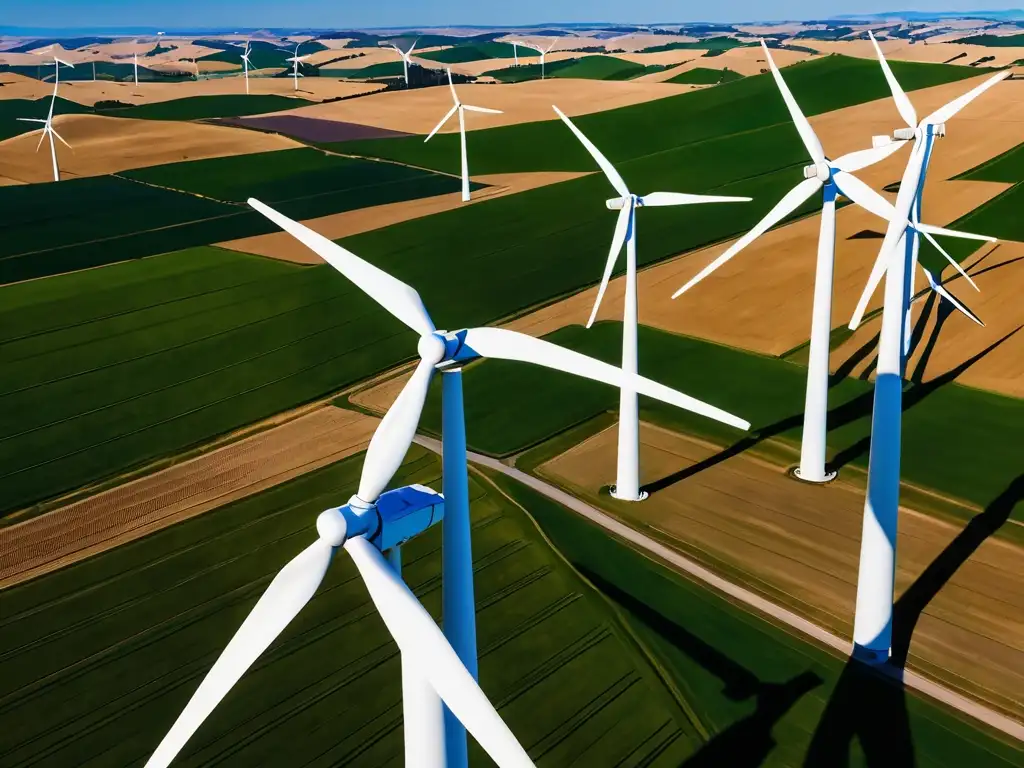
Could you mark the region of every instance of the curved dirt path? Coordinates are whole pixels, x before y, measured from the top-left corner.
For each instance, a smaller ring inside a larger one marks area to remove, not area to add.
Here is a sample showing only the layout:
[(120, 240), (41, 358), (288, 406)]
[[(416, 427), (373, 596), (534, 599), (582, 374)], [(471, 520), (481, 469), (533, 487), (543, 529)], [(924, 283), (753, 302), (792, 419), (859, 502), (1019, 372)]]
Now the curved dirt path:
[[(469, 461), (496, 471), (531, 488), (613, 534), (738, 602), (798, 633), (845, 655), (851, 652), (850, 642), (827, 631), (792, 612), (752, 592), (721, 577), (679, 553), (624, 524), (602, 511), (539, 479), (484, 455), (468, 452)], [(906, 671), (902, 676), (904, 685), (1015, 738), (1024, 742), (1024, 725), (942, 686), (914, 672)], [(440, 441), (417, 435), (415, 442), (440, 455), (441, 449)]]

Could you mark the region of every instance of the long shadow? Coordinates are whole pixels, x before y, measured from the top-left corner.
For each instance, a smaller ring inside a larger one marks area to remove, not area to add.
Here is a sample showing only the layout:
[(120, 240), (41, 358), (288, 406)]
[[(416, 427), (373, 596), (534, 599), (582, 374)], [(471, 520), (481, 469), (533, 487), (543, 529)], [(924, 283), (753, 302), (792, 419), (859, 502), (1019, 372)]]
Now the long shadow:
[[(918, 362), (909, 378), (912, 383), (919, 384), (923, 383), (923, 377), (935, 348), (943, 326), (955, 310), (954, 306), (944, 301), (937, 305), (936, 323), (933, 331), (930, 335)], [(918, 338), (918, 344), (923, 334), (923, 329), (931, 312), (931, 308), (926, 306), (926, 310), (922, 313), (919, 326), (922, 330)], [(929, 297), (928, 301), (932, 303), (933, 308), (939, 297), (933, 292)], [(907, 361), (915, 354), (917, 345), (913, 343)]]
[[(934, 292), (930, 292), (927, 298), (923, 304), (913, 328), (908, 352), (907, 359), (911, 359), (922, 342), (924, 338), (924, 334), (929, 320), (936, 307), (937, 302), (940, 297)], [(929, 342), (934, 342), (937, 338), (938, 334), (934, 332), (929, 338)]]
[(901, 669), (905, 666), (914, 630), (922, 613), (934, 598), (981, 545), (1007, 522), (1017, 504), (1024, 501), (1024, 473), (1022, 473), (980, 513), (971, 520), (900, 597), (894, 607), (891, 663)]
[(753, 673), (703, 640), (599, 575), (585, 569), (581, 572), (602, 592), (698, 664), (723, 682), (723, 694), (734, 702), (754, 698), (756, 702), (754, 711), (713, 737), (696, 753), (684, 762), (685, 768), (703, 768), (707, 767), (754, 768), (762, 765), (776, 745), (772, 735), (773, 727), (796, 703), (801, 697), (821, 684), (823, 679), (809, 670), (784, 683), (765, 683)]
[(863, 345), (838, 366), (835, 373), (830, 376), (830, 388), (844, 379), (849, 377), (858, 364), (859, 364), (876, 350), (880, 339), (880, 332)]
[(843, 669), (812, 737), (803, 765), (807, 768), (845, 768), (851, 764), (851, 749), (855, 740), (859, 742), (865, 763), (870, 768), (899, 768), (915, 766), (915, 754), (907, 709), (904, 685), (899, 678), (876, 670), (851, 658)]

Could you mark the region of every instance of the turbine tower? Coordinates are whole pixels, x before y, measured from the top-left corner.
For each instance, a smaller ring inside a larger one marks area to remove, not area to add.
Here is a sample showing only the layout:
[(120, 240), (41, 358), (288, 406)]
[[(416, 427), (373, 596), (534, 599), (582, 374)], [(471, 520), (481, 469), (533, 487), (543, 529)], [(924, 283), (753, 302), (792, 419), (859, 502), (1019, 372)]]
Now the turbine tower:
[(492, 114), (501, 114), (501, 111), (492, 109), (463, 104), (459, 99), (453, 85), (450, 68), (448, 68), (447, 74), (454, 105), (423, 141), (428, 142), (456, 112), (459, 120), (461, 151), (461, 166), (462, 202), (470, 202), (470, 181), (468, 167), (468, 161), (464, 112), (467, 111)]
[(247, 95), (250, 93), (249, 78), (249, 72), (250, 62), (249, 57), (251, 52), (250, 41), (247, 39), (245, 46), (244, 51), (241, 57), (244, 68), (244, 74), (246, 91)]
[[(615, 168), (586, 136), (557, 107), (553, 107), (556, 113), (580, 141), (595, 160), (619, 196), (605, 202), (608, 208), (619, 212), (611, 246), (593, 310), (587, 323), (587, 329), (593, 324), (615, 264), (624, 243), (626, 247), (626, 278), (621, 367), (624, 373), (634, 376), (637, 372), (637, 297), (636, 274), (636, 209), (642, 207), (698, 204), (720, 202), (747, 202), (752, 198), (696, 195), (666, 192), (654, 192), (642, 197), (632, 194)], [(615, 498), (628, 501), (641, 501), (648, 495), (639, 489), (639, 421), (637, 392), (623, 386), (620, 391), (620, 402), (618, 432), (617, 478), (611, 493)], [(738, 419), (726, 422), (743, 430), (749, 428), (749, 423)]]
[[(885, 276), (882, 320), (874, 388), (867, 488), (863, 522), (853, 637), (855, 657), (870, 663), (886, 663), (891, 655), (893, 605), (900, 480), (902, 396), (904, 367), (906, 362), (907, 308), (911, 299), (909, 274), (917, 262), (918, 242), (914, 229), (919, 216), (925, 173), (936, 138), (945, 135), (945, 123), (965, 106), (1008, 74), (1005, 70), (918, 122), (912, 105), (881, 56), (880, 61), (900, 113), (909, 127), (895, 132), (895, 140), (914, 140), (895, 204), (896, 213), (887, 230), (867, 286), (848, 327), (856, 330), (877, 284)], [(930, 271), (924, 269), (929, 285), (977, 323), (981, 321), (948, 293)]]
[(411, 56), (418, 42), (418, 37), (412, 44), (408, 50), (403, 52), (398, 46), (393, 43), (388, 44), (397, 52), (398, 52), (403, 62), (405, 84), (408, 89), (409, 85), (409, 69), (411, 62)]
[[(447, 332), (437, 330), (415, 290), (322, 236), (252, 198), (250, 205), (319, 255), (385, 309), (419, 335), (417, 367), (380, 425), (389, 422), (388, 437), (369, 447), (366, 462), (388, 479), (396, 470), (416, 430), (434, 371), (442, 374), (442, 452), (445, 513), (442, 525), (442, 595), (444, 634), (474, 679), (477, 671), (477, 655), (465, 429), (461, 368), (468, 362), (485, 357), (527, 362), (627, 389), (729, 424), (748, 426), (735, 416), (650, 380), (545, 341), (505, 329), (476, 328)], [(460, 713), (449, 710), (445, 718), (447, 766), (463, 768), (467, 765), (467, 744)], [(357, 508), (372, 506), (367, 496), (387, 482), (367, 481), (349, 504)]]
[(134, 82), (134, 83), (137, 88), (139, 84), (138, 73), (138, 55), (136, 51), (133, 55)]
[(542, 70), (542, 80), (545, 79), (545, 60), (546, 55), (553, 47), (557, 41), (553, 39), (546, 49), (542, 48), (538, 45), (524, 41), (521, 44), (534, 50), (539, 53), (540, 63)]
[(302, 43), (296, 44), (294, 56), (285, 60), (293, 63), (293, 70), (294, 90), (298, 91), (298, 78), (304, 76), (303, 74), (299, 72), (299, 63), (305, 60), (308, 56), (299, 57), (298, 54), (299, 47)]
[[(903, 146), (904, 142), (888, 142), (872, 149), (853, 152), (831, 161), (826, 157), (820, 141), (801, 110), (762, 40), (762, 47), (774, 78), (812, 164), (804, 168), (804, 180), (798, 184), (750, 231), (673, 294), (677, 298), (718, 269), (759, 237), (788, 216), (820, 189), (824, 192), (817, 252), (804, 416), (799, 467), (794, 471), (797, 477), (808, 482), (821, 483), (835, 478), (835, 472), (826, 472), (826, 442), (829, 382), (829, 362), (835, 242), (836, 198), (842, 194), (858, 205), (888, 221), (896, 214), (892, 205), (880, 195), (854, 176), (853, 172), (870, 166), (888, 157)], [(930, 238), (935, 233), (979, 239), (983, 238), (919, 224), (918, 228)]]
[(18, 121), (43, 124), (42, 132), (35, 151), (38, 152), (44, 140), (49, 136), (54, 181), (59, 181), (60, 177), (54, 141), (54, 136), (70, 149), (71, 145), (67, 143), (53, 127), (53, 116), (59, 85), (59, 68), (61, 64), (73, 68), (71, 64), (54, 56), (55, 75), (54, 88), (47, 116), (45, 119), (31, 118), (17, 118)]

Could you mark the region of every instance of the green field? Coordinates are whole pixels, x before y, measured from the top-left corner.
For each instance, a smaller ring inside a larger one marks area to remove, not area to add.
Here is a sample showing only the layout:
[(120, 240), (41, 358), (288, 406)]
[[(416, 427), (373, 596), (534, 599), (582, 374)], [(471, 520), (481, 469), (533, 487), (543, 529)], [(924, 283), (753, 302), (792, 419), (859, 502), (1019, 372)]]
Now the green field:
[[(576, 59), (565, 59), (545, 64), (544, 75), (550, 77), (601, 80), (628, 80), (648, 73), (663, 70), (664, 66), (646, 66), (607, 55), (591, 55)], [(525, 66), (505, 68), (482, 73), (506, 83), (521, 82), (540, 78), (542, 73), (540, 64), (530, 64)]]
[[(627, 107), (582, 116), (573, 121), (616, 163), (671, 150), (694, 142), (722, 140), (731, 134), (784, 124), (796, 136), (782, 100), (770, 75), (747, 77), (722, 87), (694, 92)], [(533, 170), (593, 170), (593, 160), (552, 112), (552, 120), (474, 131), (472, 155), (474, 173), (500, 173)], [(785, 77), (805, 113), (811, 116), (888, 96), (889, 91), (875, 61), (832, 56), (787, 67)], [(344, 143), (344, 152), (384, 158), (454, 173), (458, 171), (458, 135), (441, 134), (426, 144), (418, 137)], [(892, 62), (893, 71), (908, 91), (980, 75), (977, 69), (945, 65)], [(753, 135), (748, 140), (755, 145), (759, 139)]]
[(455, 63), (462, 63), (490, 59), (514, 58), (515, 48), (510, 43), (488, 42), (482, 42), (466, 45), (458, 45), (440, 50), (423, 52), (415, 55), (419, 58), (448, 64)]
[(742, 42), (733, 37), (725, 36), (717, 36), (691, 42), (682, 42), (678, 41), (642, 49), (641, 53), (652, 53), (676, 50), (727, 50), (738, 47), (749, 47), (757, 43)]
[[(940, 381), (935, 384), (910, 384), (904, 396), (902, 476), (905, 480), (985, 507), (1021, 473), (1019, 436), (1024, 430), (1024, 401)], [(647, 376), (751, 421), (753, 432), (799, 444), (807, 369), (789, 362), (641, 326), (639, 339), (640, 371)], [(488, 361), (468, 367), (465, 374), (467, 438), (472, 447), (494, 455), (507, 456), (549, 438), (606, 410), (617, 410), (618, 394), (614, 388), (532, 366), (501, 361)], [(828, 444), (834, 462), (867, 467), (872, 385), (859, 379), (842, 379), (831, 387)], [(577, 325), (551, 333), (550, 340), (617, 365), (621, 355), (621, 323), (602, 322), (588, 331)], [(671, 428), (705, 437), (724, 446), (743, 439), (743, 432), (642, 397), (643, 416)], [(433, 386), (423, 426), (440, 432), (440, 386)], [(1020, 504), (1014, 518), (1024, 521), (1024, 504)]]
[(379, 63), (359, 68), (320, 68), (320, 76), (351, 79), (368, 79), (400, 76), (404, 74), (403, 62), (399, 60)]
[[(281, 48), (273, 44), (261, 41), (251, 42), (250, 59), (250, 69), (288, 68), (292, 65), (285, 60), (294, 55), (294, 46), (287, 48)], [(231, 63), (242, 69), (243, 64), (241, 58), (244, 48), (239, 46), (224, 50), (202, 57), (199, 61), (214, 61)], [(300, 46), (299, 55), (313, 52), (312, 47), (305, 51)]]
[[(103, 62), (96, 62), (96, 78), (100, 80), (110, 80), (122, 82), (134, 81), (135, 71), (134, 63), (129, 60), (127, 63)], [(10, 72), (32, 78), (52, 81), (53, 74), (52, 63), (48, 64), (34, 65), (0, 65), (0, 73)], [(139, 82), (178, 82), (192, 78), (187, 74), (169, 74), (140, 65), (138, 69)], [(61, 83), (72, 83), (76, 81), (93, 81), (93, 69), (91, 64), (82, 64), (77, 69), (61, 69)]]
[(195, 120), (222, 117), (232, 117), (261, 114), (307, 106), (315, 103), (306, 100), (277, 95), (260, 95), (230, 94), (228, 95), (198, 96), (104, 111), (104, 115), (142, 119), (169, 120)]
[(670, 78), (665, 82), (676, 84), (715, 84), (732, 82), (743, 78), (739, 73), (728, 69), (713, 69), (698, 67)]
[(997, 237), (1003, 240), (1024, 241), (1024, 219), (1020, 214), (1024, 200), (1024, 143), (957, 177), (959, 179), (1011, 183), (1015, 185), (953, 223), (956, 227)]
[[(344, 503), (358, 484), (361, 455), (0, 594), (0, 712), (6, 727), (0, 731), (0, 763), (13, 766), (138, 765), (151, 753), (274, 574), (316, 537), (314, 522), (321, 509)], [(488, 485), (471, 481), (481, 685), (539, 767), (638, 765), (675, 768), (699, 747), (700, 737), (614, 610), (551, 549), (526, 514)], [(346, 553), (339, 553), (318, 595), (233, 690), (184, 749), (176, 764), (402, 766), (403, 758), (399, 655)], [(403, 576), (435, 617), (440, 615), (440, 530), (436, 527), (403, 548)], [(440, 461), (415, 446), (395, 482), (439, 485)], [(489, 762), (471, 740), (471, 763), (477, 767)]]
[(956, 43), (974, 45), (985, 47), (1024, 47), (1024, 34), (1006, 35), (999, 35), (981, 34), (950, 41)]
[[(39, 123), (20, 122), (17, 118), (28, 118), (45, 119), (48, 113), (50, 105), (50, 96), (38, 100), (20, 99), (0, 100), (0, 141), (38, 129)], [(92, 113), (92, 109), (71, 101), (58, 97), (54, 105), (54, 115)]]
[(613, 602), (689, 702), (711, 738), (683, 765), (695, 768), (714, 767), (812, 768), (894, 766), (941, 768), (956, 766), (1020, 766), (1024, 760), (1019, 743), (979, 730), (940, 707), (847, 665), (836, 657), (740, 609), (728, 601), (627, 547), (605, 532), (512, 481), (498, 477), (495, 482), (527, 508), (556, 547)]

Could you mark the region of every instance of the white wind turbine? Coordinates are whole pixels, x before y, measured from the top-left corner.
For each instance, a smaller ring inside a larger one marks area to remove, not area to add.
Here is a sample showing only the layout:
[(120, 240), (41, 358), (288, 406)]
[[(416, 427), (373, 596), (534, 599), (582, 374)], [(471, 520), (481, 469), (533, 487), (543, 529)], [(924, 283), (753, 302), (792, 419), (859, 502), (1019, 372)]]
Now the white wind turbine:
[(138, 71), (138, 55), (136, 51), (133, 55), (134, 82), (134, 83), (137, 88), (139, 84)]
[(545, 60), (546, 55), (553, 47), (557, 41), (553, 39), (546, 49), (542, 48), (538, 45), (524, 41), (521, 44), (538, 52), (539, 54), (540, 63), (542, 70), (542, 79), (545, 78)]
[(403, 62), (405, 83), (408, 88), (409, 84), (409, 69), (411, 62), (411, 56), (418, 42), (418, 37), (412, 44), (408, 50), (403, 52), (398, 46), (393, 43), (388, 44), (397, 52), (398, 52)]
[[(881, 327), (879, 336), (869, 452), (868, 478), (863, 522), (853, 637), (855, 656), (871, 663), (885, 663), (891, 654), (896, 539), (899, 507), (903, 373), (906, 360), (907, 313), (911, 297), (910, 277), (918, 255), (919, 221), (925, 172), (936, 138), (945, 135), (945, 123), (976, 97), (1008, 75), (1007, 71), (998, 73), (979, 86), (917, 122), (913, 105), (899, 86), (879, 51), (882, 67), (900, 113), (909, 128), (895, 131), (894, 140), (914, 140), (895, 204), (895, 215), (890, 223), (867, 285), (850, 324), (851, 330), (859, 326), (873, 291), (884, 274), (885, 282)], [(928, 269), (924, 270), (930, 286), (977, 323), (981, 322), (946, 291)]]
[(54, 136), (70, 149), (72, 147), (60, 135), (53, 126), (53, 115), (59, 84), (59, 68), (61, 64), (74, 69), (73, 65), (54, 56), (55, 76), (54, 88), (48, 113), (46, 119), (28, 118), (17, 118), (18, 121), (43, 124), (42, 132), (36, 149), (37, 153), (45, 138), (49, 136), (54, 181), (59, 181), (60, 177), (54, 141)]
[[(895, 215), (892, 204), (854, 176), (853, 172), (870, 166), (886, 158), (902, 147), (903, 142), (894, 142), (868, 150), (853, 152), (833, 160), (826, 158), (820, 141), (796, 102), (763, 40), (762, 46), (774, 78), (812, 163), (804, 169), (805, 179), (794, 187), (756, 226), (672, 295), (675, 299), (704, 279), (767, 231), (791, 214), (820, 189), (824, 193), (816, 263), (809, 355), (800, 461), (796, 474), (802, 480), (819, 483), (831, 480), (836, 473), (826, 472), (826, 443), (829, 379), (829, 362), (835, 242), (836, 199), (840, 194), (887, 221)], [(930, 239), (933, 233), (979, 239), (985, 238), (918, 224), (919, 229)]]
[[(633, 375), (637, 374), (637, 296), (636, 273), (636, 209), (642, 207), (683, 205), (722, 202), (747, 202), (752, 198), (697, 195), (667, 192), (655, 192), (641, 197), (631, 193), (624, 181), (614, 167), (597, 148), (557, 107), (553, 107), (557, 114), (576, 136), (595, 160), (619, 196), (606, 202), (607, 208), (619, 211), (612, 243), (595, 303), (587, 325), (588, 329), (593, 324), (615, 264), (624, 243), (626, 247), (626, 276), (621, 367), (624, 373)], [(639, 489), (639, 421), (637, 392), (623, 386), (620, 391), (618, 434), (617, 479), (611, 493), (615, 498), (631, 501), (640, 501), (648, 496)], [(719, 420), (742, 429), (749, 429), (749, 423), (732, 417), (730, 420)]]
[[(376, 468), (365, 479), (351, 505), (365, 507), (396, 470), (416, 430), (434, 372), (442, 374), (442, 453), (445, 512), (442, 524), (442, 608), (445, 635), (474, 679), (478, 673), (465, 428), (461, 368), (467, 362), (486, 357), (527, 362), (627, 389), (729, 424), (746, 424), (730, 414), (650, 380), (545, 341), (505, 329), (473, 328), (451, 332), (437, 331), (416, 290), (317, 233), (251, 198), (250, 205), (311, 249), (420, 337), (417, 348), (420, 359), (416, 369), (378, 428), (383, 436), (368, 449), (365, 466)], [(465, 731), (454, 718), (446, 716), (446, 753), (449, 767), (462, 768), (467, 764)]]
[(463, 104), (459, 99), (454, 88), (450, 69), (447, 69), (448, 80), (454, 103), (452, 107), (424, 140), (427, 143), (444, 125), (453, 115), (458, 114), (460, 131), (461, 163), (462, 201), (467, 202), (471, 200), (464, 112), (468, 111), (491, 114), (502, 114), (500, 110), (486, 108)]
[(285, 60), (293, 63), (293, 71), (294, 89), (298, 91), (298, 78), (304, 76), (303, 74), (299, 72), (299, 63), (305, 60), (309, 55), (300, 57), (298, 55), (299, 47), (302, 43), (296, 44), (294, 56)]
[(245, 46), (244, 51), (241, 57), (244, 67), (244, 75), (245, 79), (246, 93), (250, 94), (249, 77), (249, 72), (250, 62), (249, 57), (251, 52), (250, 41), (247, 39)]

